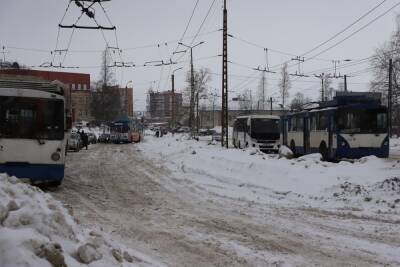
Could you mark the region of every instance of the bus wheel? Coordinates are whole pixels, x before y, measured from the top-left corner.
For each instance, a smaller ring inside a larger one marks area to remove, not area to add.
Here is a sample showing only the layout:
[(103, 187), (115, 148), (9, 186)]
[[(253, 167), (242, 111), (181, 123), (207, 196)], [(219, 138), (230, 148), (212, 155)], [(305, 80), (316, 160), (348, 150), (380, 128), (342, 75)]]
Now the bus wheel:
[(296, 148), (294, 140), (291, 140), (290, 144), (290, 148), (293, 153), (294, 157), (296, 154)]
[(319, 152), (322, 156), (322, 160), (326, 161), (327, 159), (328, 161), (328, 150), (325, 142), (322, 142), (319, 147)]
[(241, 149), (241, 144), (239, 140), (238, 144), (238, 148)]

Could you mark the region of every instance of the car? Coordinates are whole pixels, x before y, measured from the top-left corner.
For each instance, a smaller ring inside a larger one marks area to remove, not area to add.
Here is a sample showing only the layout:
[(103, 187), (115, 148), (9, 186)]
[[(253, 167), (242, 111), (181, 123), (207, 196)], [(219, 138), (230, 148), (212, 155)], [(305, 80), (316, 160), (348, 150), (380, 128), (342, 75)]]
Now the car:
[(105, 143), (109, 143), (111, 138), (110, 134), (106, 133), (102, 133), (102, 135), (101, 133), (98, 139), (98, 142)]
[(72, 150), (77, 152), (82, 148), (83, 144), (83, 143), (79, 134), (75, 133), (71, 133), (68, 139), (68, 150)]
[(178, 128), (174, 131), (177, 133), (188, 133), (190, 132), (190, 128), (186, 126), (182, 126)]
[(221, 142), (222, 138), (221, 140), (221, 133), (219, 133), (215, 131), (212, 135), (212, 141)]
[(93, 144), (97, 143), (97, 138), (95, 134), (93, 133), (88, 133), (87, 136), (88, 134), (88, 138), (89, 144)]
[(202, 136), (211, 136), (217, 133), (216, 132), (216, 131), (212, 129), (200, 129), (199, 131), (199, 135)]

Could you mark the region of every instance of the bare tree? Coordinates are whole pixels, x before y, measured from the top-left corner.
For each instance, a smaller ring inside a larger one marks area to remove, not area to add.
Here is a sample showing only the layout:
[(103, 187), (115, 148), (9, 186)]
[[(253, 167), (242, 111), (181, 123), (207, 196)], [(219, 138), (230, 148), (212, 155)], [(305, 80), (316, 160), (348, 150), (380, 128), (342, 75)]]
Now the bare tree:
[[(198, 93), (200, 95), (199, 96), (207, 94), (207, 90), (208, 84), (211, 80), (210, 70), (207, 68), (202, 68), (199, 70), (194, 70), (194, 93), (195, 97)], [(191, 75), (190, 71), (188, 71), (186, 77), (186, 81), (187, 85), (183, 93), (183, 101), (187, 104), (189, 104), (190, 100), (191, 88)]]
[(305, 104), (307, 104), (311, 102), (312, 101), (310, 98), (306, 97), (300, 92), (297, 92), (291, 102), (290, 107), (291, 110), (302, 110)]
[(100, 78), (95, 84), (94, 92), (92, 93), (91, 106), (91, 112), (95, 119), (105, 121), (110, 121), (114, 120), (124, 114), (121, 114), (121, 98), (118, 86), (112, 85), (116, 82), (114, 78), (115, 74), (109, 66), (111, 65), (111, 58), (109, 53), (107, 49), (105, 49), (102, 55), (102, 67), (100, 73)]
[(392, 59), (393, 63), (393, 72), (392, 81), (393, 85), (392, 90), (393, 94), (392, 98), (394, 104), (400, 103), (400, 15), (398, 15), (396, 21), (397, 25), (397, 29), (393, 33), (388, 41), (386, 42), (380, 47), (376, 49), (375, 54), (372, 58), (370, 63), (371, 63), (374, 74), (374, 76), (370, 84), (371, 91), (381, 92), (385, 100), (387, 100), (388, 84), (388, 76), (389, 60)]
[(332, 79), (329, 75), (325, 75), (323, 79), (324, 79), (323, 87), (325, 100), (331, 100), (333, 98), (334, 94), (334, 88), (332, 88)]
[(251, 90), (247, 89), (241, 94), (239, 94), (237, 98), (238, 98), (239, 109), (242, 110), (252, 110), (252, 94)]
[(287, 69), (288, 67), (287, 63), (285, 63), (282, 68), (281, 71), (281, 79), (279, 85), (280, 93), (282, 100), (282, 105), (284, 109), (286, 103), (285, 102), (286, 100), (289, 96), (289, 91), (291, 87), (291, 83), (289, 74)]

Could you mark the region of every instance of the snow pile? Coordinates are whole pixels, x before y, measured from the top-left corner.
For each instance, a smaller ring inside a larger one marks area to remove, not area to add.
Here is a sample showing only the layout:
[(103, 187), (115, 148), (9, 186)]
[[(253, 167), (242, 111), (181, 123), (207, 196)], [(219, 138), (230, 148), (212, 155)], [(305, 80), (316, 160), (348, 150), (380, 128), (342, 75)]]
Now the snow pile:
[[(211, 146), (204, 142), (191, 141), (176, 134), (174, 137), (166, 136), (162, 139), (149, 138), (139, 146), (148, 158), (162, 161), (175, 175), (198, 185), (198, 187), (220, 196), (243, 200), (251, 202), (268, 203), (305, 207), (315, 207), (327, 209), (342, 209), (350, 207), (369, 215), (377, 214), (382, 211), (383, 207), (388, 207), (387, 212), (399, 215), (400, 205), (395, 203), (400, 197), (400, 193), (392, 190), (388, 194), (387, 187), (390, 182), (395, 182), (394, 177), (399, 177), (400, 171), (400, 162), (395, 160), (383, 159), (372, 156), (363, 158), (353, 163), (344, 161), (337, 163), (326, 162), (321, 160), (321, 154), (312, 154), (293, 159), (261, 153), (252, 149), (243, 150), (223, 148), (219, 145)], [(282, 152), (286, 153), (288, 149), (282, 148)], [(369, 197), (375, 201), (368, 202)]]
[(99, 231), (85, 231), (80, 228), (62, 205), (48, 194), (35, 187), (20, 182), (17, 178), (8, 176), (0, 173), (0, 266), (8, 267), (29, 266), (38, 267), (89, 266), (101, 267), (118, 266), (134, 266), (145, 264), (130, 251), (118, 245), (106, 234)]

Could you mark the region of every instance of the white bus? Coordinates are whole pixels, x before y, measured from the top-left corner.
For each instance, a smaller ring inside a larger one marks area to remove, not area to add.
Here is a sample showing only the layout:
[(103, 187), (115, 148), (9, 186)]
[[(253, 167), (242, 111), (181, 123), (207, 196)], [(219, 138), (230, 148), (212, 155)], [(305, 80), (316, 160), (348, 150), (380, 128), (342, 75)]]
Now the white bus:
[(0, 172), (29, 181), (33, 184), (46, 183), (54, 185), (61, 184), (64, 174), (65, 153), (66, 145), (66, 122), (65, 103), (62, 88), (54, 84), (42, 82), (18, 81), (4, 79), (0, 79)]
[(265, 115), (250, 115), (248, 116), (241, 116), (237, 117), (234, 123), (232, 138), (233, 145), (238, 148), (250, 147), (254, 147), (259, 149), (264, 152), (276, 152), (279, 150), (280, 142), (280, 127), (279, 129), (280, 118), (279, 116)]

